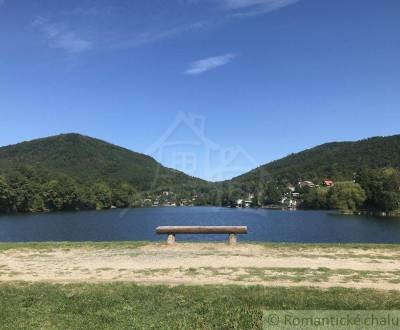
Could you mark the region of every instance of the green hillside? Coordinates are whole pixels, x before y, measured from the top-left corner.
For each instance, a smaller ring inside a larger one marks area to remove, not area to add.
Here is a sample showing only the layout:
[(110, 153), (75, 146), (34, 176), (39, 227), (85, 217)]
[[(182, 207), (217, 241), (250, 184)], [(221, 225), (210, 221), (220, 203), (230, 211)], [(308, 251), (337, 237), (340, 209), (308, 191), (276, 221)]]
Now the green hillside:
[(400, 167), (400, 135), (385, 137), (375, 137), (354, 142), (336, 142), (324, 144), (286, 157), (279, 160), (274, 161), (233, 179), (233, 183), (248, 184), (253, 184), (258, 181), (268, 178), (273, 178), (282, 182), (290, 182), (295, 183), (298, 179), (310, 180), (318, 182), (324, 179), (329, 178), (336, 181), (351, 180), (355, 173), (365, 168), (369, 168)]
[(134, 152), (100, 140), (77, 134), (63, 134), (56, 136), (34, 140), (0, 148), (0, 173), (6, 174), (11, 171), (22, 166), (27, 166), (42, 170), (64, 174), (75, 179), (78, 183), (91, 184), (98, 182), (105, 182), (111, 184), (125, 182), (130, 184), (139, 190), (150, 190), (155, 188), (188, 185), (204, 182), (178, 171), (164, 167), (149, 156)]
[[(0, 213), (15, 212), (37, 212), (58, 210), (105, 209), (113, 207), (135, 207), (155, 205), (214, 205), (233, 206), (238, 199), (248, 198), (249, 193), (255, 194), (254, 205), (278, 204), (289, 183), (295, 184), (299, 180), (309, 180), (319, 184), (323, 179), (332, 179), (336, 181), (352, 181), (356, 174), (357, 184), (360, 184), (360, 200), (365, 201), (363, 207), (378, 210), (391, 211), (400, 209), (400, 196), (398, 189), (400, 182), (400, 135), (388, 137), (377, 137), (355, 142), (338, 142), (325, 144), (272, 162), (231, 180), (214, 184), (203, 180), (191, 177), (181, 172), (164, 167), (152, 158), (100, 140), (76, 134), (65, 134), (0, 148)], [(339, 205), (336, 195), (320, 195), (326, 191), (312, 191), (313, 195), (303, 195), (302, 198), (315, 208), (326, 208), (330, 205)], [(344, 184), (334, 186), (341, 190), (337, 195), (355, 194), (353, 186)], [(161, 193), (166, 190), (172, 193)]]

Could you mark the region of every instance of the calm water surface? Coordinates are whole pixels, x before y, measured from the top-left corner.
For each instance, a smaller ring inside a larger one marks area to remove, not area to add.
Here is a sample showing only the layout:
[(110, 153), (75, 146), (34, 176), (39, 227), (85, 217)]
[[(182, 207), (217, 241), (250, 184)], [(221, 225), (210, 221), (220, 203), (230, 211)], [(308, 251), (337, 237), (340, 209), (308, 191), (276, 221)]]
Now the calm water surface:
[[(249, 234), (240, 236), (238, 240), (255, 241), (320, 243), (324, 242), (341, 243), (349, 242), (358, 243), (400, 243), (400, 219), (384, 218), (361, 216), (345, 216), (333, 212), (317, 211), (281, 211), (257, 209), (234, 209), (211, 207), (200, 207), (186, 208), (153, 208), (124, 210), (92, 211), (72, 213), (61, 213), (0, 216), (0, 241), (6, 242), (29, 241), (116, 241), (139, 240), (162, 240), (166, 237), (154, 235), (155, 227), (162, 225), (248, 225)], [(189, 241), (210, 240), (216, 241), (226, 239), (225, 235), (178, 235), (176, 239)]]

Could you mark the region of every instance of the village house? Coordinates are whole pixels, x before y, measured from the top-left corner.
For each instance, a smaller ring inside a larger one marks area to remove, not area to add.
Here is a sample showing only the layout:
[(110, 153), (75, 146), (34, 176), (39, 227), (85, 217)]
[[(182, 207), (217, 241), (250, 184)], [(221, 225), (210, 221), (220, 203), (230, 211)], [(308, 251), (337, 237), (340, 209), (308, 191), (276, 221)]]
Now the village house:
[(242, 208), (240, 207), (245, 208), (249, 208), (251, 207), (253, 202), (251, 201), (253, 200), (248, 200), (238, 199), (236, 202), (237, 207)]
[(244, 202), (244, 207), (249, 208), (252, 206), (253, 202), (251, 200), (247, 200), (245, 201)]
[(296, 189), (295, 186), (294, 186), (290, 184), (287, 186), (287, 188), (288, 190), (293, 193), (293, 191), (294, 193)]
[(330, 187), (334, 185), (334, 182), (331, 180), (324, 180), (323, 182), (323, 186), (328, 187)]
[(286, 207), (290, 209), (295, 209), (297, 206), (297, 201), (289, 196), (283, 196), (281, 200), (281, 202), (282, 206)]
[(311, 181), (299, 181), (298, 185), (300, 186), (298, 187), (304, 188), (306, 187), (311, 188), (315, 187), (315, 184)]

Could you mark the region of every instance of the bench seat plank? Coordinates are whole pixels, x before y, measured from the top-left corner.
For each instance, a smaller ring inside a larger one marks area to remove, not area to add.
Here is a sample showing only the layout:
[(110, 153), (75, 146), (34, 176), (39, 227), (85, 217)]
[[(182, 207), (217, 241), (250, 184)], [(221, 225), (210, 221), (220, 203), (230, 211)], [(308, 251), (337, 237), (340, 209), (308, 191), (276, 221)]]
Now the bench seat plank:
[(247, 226), (161, 226), (156, 228), (156, 233), (159, 234), (247, 234)]

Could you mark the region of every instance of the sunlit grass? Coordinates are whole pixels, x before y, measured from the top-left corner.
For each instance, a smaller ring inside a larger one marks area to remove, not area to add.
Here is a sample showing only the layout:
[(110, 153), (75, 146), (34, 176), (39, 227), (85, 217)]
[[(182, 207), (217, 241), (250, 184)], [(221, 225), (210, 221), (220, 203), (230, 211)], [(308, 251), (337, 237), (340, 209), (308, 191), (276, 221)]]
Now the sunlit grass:
[(333, 289), (325, 290), (305, 288), (281, 288), (222, 286), (171, 287), (161, 286), (139, 286), (132, 284), (115, 283), (111, 284), (74, 284), (64, 285), (42, 284), (0, 284), (0, 328), (5, 329), (27, 328), (32, 329), (184, 329), (261, 329), (262, 309), (335, 309), (339, 310), (388, 309), (400, 309), (400, 295), (396, 292), (388, 292), (369, 290)]

